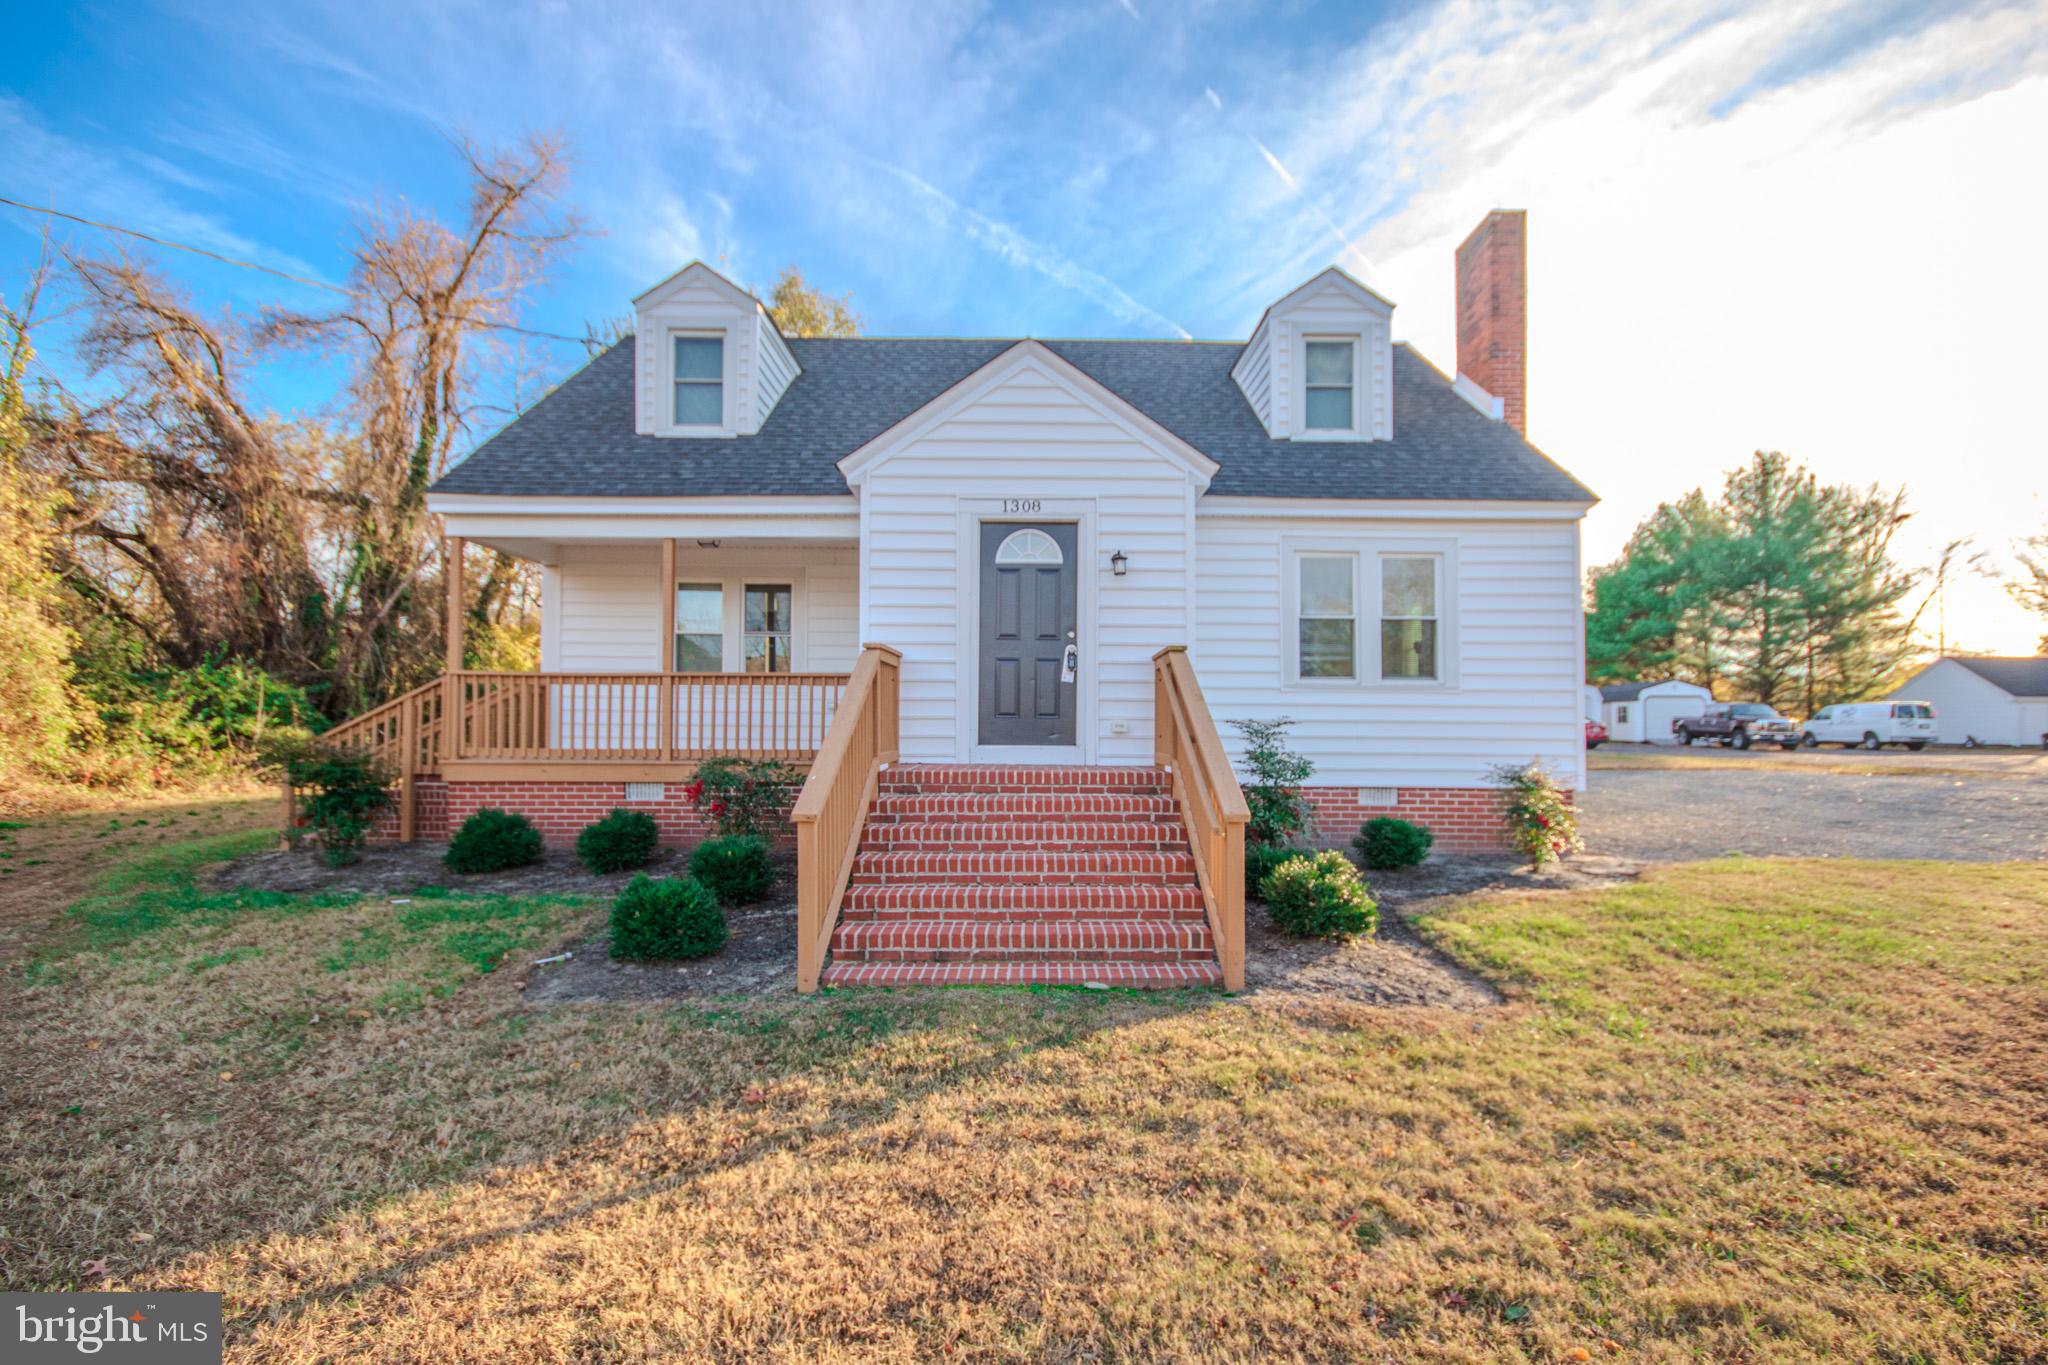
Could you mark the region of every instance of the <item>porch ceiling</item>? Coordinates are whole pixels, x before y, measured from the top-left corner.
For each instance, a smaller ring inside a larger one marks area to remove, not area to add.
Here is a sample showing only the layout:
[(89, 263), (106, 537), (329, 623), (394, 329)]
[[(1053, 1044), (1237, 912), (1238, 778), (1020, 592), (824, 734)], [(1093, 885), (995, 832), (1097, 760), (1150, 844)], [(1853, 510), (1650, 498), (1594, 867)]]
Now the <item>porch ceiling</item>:
[(445, 534), (544, 564), (557, 564), (565, 544), (657, 545), (674, 538), (684, 552), (699, 541), (714, 540), (725, 546), (856, 545), (859, 539), (859, 510), (853, 497), (750, 500), (746, 503), (695, 505), (679, 500), (458, 498), (434, 498), (429, 505), (443, 516)]

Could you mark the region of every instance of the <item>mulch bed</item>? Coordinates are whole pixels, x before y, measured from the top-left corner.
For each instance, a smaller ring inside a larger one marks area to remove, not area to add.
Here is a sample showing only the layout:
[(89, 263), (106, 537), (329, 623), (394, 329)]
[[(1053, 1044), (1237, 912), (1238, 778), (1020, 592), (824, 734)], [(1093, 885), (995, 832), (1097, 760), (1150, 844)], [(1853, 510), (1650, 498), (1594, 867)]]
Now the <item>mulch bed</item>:
[[(1247, 994), (1278, 1002), (1291, 1000), (1401, 1008), (1479, 1010), (1499, 1005), (1503, 997), (1492, 984), (1452, 962), (1416, 934), (1408, 920), (1436, 899), (1489, 890), (1574, 890), (1632, 879), (1638, 866), (1623, 859), (1584, 857), (1540, 875), (1502, 859), (1441, 855), (1414, 869), (1366, 874), (1382, 913), (1378, 935), (1348, 943), (1294, 938), (1274, 928), (1260, 903), (1248, 902), (1246, 918)], [(794, 859), (780, 854), (777, 887), (763, 903), (728, 911), (731, 940), (711, 958), (689, 963), (629, 963), (610, 959), (601, 918), (537, 959), (568, 953), (563, 962), (515, 964), (526, 1000), (547, 1005), (715, 996), (793, 997), (795, 988), (796, 920)], [(368, 848), (356, 864), (332, 870), (312, 846), (237, 859), (218, 874), (219, 885), (296, 892), (331, 891), (380, 896), (403, 895), (426, 885), (481, 894), (578, 894), (608, 902), (633, 874), (592, 875), (566, 850), (549, 850), (539, 864), (498, 873), (461, 876), (448, 871), (441, 861), (446, 845), (420, 844)], [(682, 875), (686, 858), (675, 850), (663, 850), (646, 871), (655, 876)]]
[(1260, 997), (1389, 1007), (1475, 1010), (1498, 1006), (1504, 999), (1493, 984), (1457, 965), (1418, 935), (1409, 921), (1436, 900), (1483, 891), (1574, 890), (1633, 879), (1639, 866), (1619, 859), (1586, 857), (1539, 874), (1520, 864), (1497, 858), (1444, 855), (1413, 869), (1364, 873), (1381, 913), (1378, 934), (1348, 942), (1297, 938), (1274, 928), (1262, 903), (1249, 901), (1246, 913), (1246, 994)]

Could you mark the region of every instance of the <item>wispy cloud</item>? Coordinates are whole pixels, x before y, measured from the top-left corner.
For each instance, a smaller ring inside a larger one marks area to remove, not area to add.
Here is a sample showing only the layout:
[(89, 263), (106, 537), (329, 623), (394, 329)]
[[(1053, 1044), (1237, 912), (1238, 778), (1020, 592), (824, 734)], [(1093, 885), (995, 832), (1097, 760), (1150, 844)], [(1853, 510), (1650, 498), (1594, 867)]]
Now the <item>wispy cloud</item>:
[[(440, 140), (455, 129), (498, 140), (561, 126), (577, 152), (575, 199), (609, 238), (579, 259), (567, 308), (599, 318), (694, 254), (752, 281), (792, 260), (828, 289), (853, 289), (878, 330), (1240, 336), (1277, 295), (1336, 259), (1400, 303), (1396, 326), (1439, 363), (1451, 358), (1450, 252), (1489, 206), (1531, 210), (1531, 413), (1537, 435), (1607, 497), (1589, 527), (1589, 555), (1607, 555), (1647, 506), (1761, 445), (1784, 445), (1833, 477), (1911, 479), (1923, 511), (1908, 534), (2007, 533), (2048, 508), (1978, 490), (2043, 485), (1995, 463), (2019, 453), (2043, 465), (2033, 402), (2039, 346), (2024, 325), (2048, 308), (2048, 272), (2019, 270), (2048, 211), (2032, 129), (2048, 125), (2048, 0), (1437, 0), (1376, 18), (1374, 6), (1006, 5), (987, 0), (805, 0), (756, 6), (491, 7), (482, 0), (306, 0), (288, 15), (257, 0), (218, 0), (203, 11), (203, 49), (166, 68), (166, 90), (142, 116), (153, 164), (127, 138), (67, 123), (56, 149), (22, 106), (0, 107), (1, 183), (41, 180), (239, 255), (278, 223), (228, 210), (256, 194), (291, 196), (294, 219), (371, 188), (454, 195)], [(316, 256), (346, 233), (330, 217), (280, 245)], [(1924, 477), (1929, 450), (1951, 476)]]
[[(9, 148), (8, 166), (1, 181), (13, 197), (179, 241), (295, 275), (324, 280), (325, 272), (294, 255), (272, 248), (237, 231), (216, 214), (182, 206), (173, 195), (174, 190), (207, 190), (209, 182), (163, 159), (145, 154), (109, 152), (49, 129), (20, 99), (0, 94), (0, 144)], [(281, 286), (275, 279), (236, 281), (230, 275), (228, 287), (238, 292), (244, 287), (273, 298)], [(40, 234), (45, 224), (8, 209), (3, 218), (25, 232)], [(134, 240), (115, 236), (108, 243), (123, 252), (137, 249)], [(93, 233), (89, 228), (63, 228), (63, 235)]]
[(1089, 297), (1119, 319), (1185, 340), (1192, 335), (1176, 322), (1139, 301), (1100, 274), (1080, 266), (1055, 249), (1028, 238), (1013, 227), (968, 208), (928, 182), (901, 167), (878, 163), (879, 167), (911, 189), (937, 221), (1015, 265)]

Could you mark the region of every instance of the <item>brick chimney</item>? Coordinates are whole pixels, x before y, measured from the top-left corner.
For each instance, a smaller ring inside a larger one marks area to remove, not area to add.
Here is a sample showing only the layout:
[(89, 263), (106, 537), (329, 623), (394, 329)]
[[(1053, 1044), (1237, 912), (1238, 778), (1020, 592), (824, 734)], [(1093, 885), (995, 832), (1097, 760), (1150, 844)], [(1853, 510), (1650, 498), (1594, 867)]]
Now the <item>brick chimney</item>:
[(1503, 418), (1526, 436), (1526, 211), (1492, 210), (1456, 250), (1457, 370), (1503, 402)]

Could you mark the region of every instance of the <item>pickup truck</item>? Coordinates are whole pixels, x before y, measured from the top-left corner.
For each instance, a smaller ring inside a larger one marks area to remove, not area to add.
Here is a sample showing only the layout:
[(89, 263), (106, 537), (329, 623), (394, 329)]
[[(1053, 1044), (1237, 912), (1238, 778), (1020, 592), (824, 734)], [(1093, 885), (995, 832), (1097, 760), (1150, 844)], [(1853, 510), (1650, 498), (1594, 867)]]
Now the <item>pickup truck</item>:
[(1767, 705), (1755, 703), (1717, 703), (1708, 706), (1702, 715), (1675, 718), (1672, 730), (1682, 744), (1690, 745), (1696, 742), (1717, 742), (1725, 746), (1745, 750), (1757, 743), (1774, 743), (1785, 749), (1796, 748), (1800, 739), (1799, 726)]

